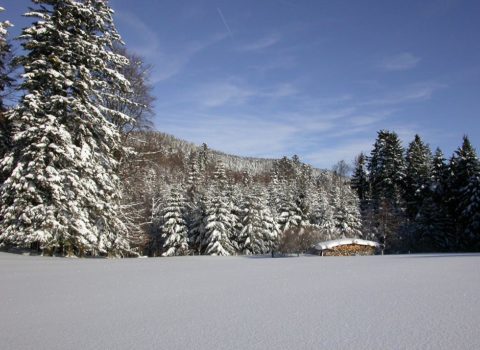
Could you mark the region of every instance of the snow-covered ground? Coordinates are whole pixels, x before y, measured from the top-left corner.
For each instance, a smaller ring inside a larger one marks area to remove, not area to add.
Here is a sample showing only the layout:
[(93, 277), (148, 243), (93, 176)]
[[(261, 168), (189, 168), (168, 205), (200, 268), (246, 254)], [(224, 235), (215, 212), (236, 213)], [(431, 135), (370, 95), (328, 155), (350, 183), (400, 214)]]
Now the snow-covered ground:
[(480, 255), (424, 255), (356, 257), (302, 257), (298, 258), (192, 257), (118, 260), (45, 258), (0, 253), (0, 349), (406, 349), (480, 349)]

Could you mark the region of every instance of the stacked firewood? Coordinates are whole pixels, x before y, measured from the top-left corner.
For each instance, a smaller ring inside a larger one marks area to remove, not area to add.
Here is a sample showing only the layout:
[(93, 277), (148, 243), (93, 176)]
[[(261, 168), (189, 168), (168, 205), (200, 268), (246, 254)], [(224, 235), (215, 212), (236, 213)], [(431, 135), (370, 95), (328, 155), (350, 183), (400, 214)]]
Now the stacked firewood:
[(376, 250), (375, 247), (363, 245), (352, 244), (350, 245), (343, 245), (339, 246), (323, 251), (323, 256), (343, 256), (364, 255), (374, 255)]

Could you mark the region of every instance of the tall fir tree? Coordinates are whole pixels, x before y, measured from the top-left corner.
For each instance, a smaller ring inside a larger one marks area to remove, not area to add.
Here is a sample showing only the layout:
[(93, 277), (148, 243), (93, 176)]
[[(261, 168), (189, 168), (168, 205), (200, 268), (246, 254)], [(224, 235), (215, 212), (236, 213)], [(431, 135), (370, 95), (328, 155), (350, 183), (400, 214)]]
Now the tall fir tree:
[(222, 193), (215, 193), (211, 190), (206, 205), (206, 213), (204, 230), (205, 230), (201, 244), (202, 249), (200, 250), (207, 255), (219, 255), (224, 256), (236, 254), (234, 243), (233, 245), (231, 239), (234, 228), (233, 225), (236, 220), (232, 218), (231, 209), (225, 197)]
[(334, 218), (336, 230), (342, 238), (360, 238), (362, 235), (361, 228), (362, 230), (362, 221), (358, 199), (353, 191), (349, 186), (337, 186), (333, 188), (332, 202), (334, 213)]
[(472, 250), (476, 244), (475, 240), (476, 234), (470, 231), (476, 227), (476, 221), (478, 217), (475, 213), (473, 208), (478, 208), (476, 204), (477, 192), (476, 186), (478, 183), (477, 178), (480, 173), (480, 163), (475, 150), (472, 145), (468, 137), (464, 135), (462, 146), (456, 150), (450, 162), (450, 173), (448, 198), (450, 215), (456, 219), (456, 228), (457, 250)]
[(243, 228), (240, 234), (240, 244), (243, 254), (249, 255), (264, 254), (274, 250), (276, 246), (278, 238), (278, 227), (267, 203), (266, 193), (260, 187), (254, 187), (246, 197), (242, 220)]
[(372, 198), (377, 203), (385, 199), (389, 200), (395, 208), (401, 206), (401, 197), (403, 193), (405, 178), (405, 168), (404, 151), (397, 134), (386, 130), (381, 130), (378, 134), (374, 147), (372, 151), (368, 168), (370, 175)]
[[(5, 115), (7, 110), (4, 99), (5, 93), (12, 86), (13, 80), (9, 73), (8, 65), (10, 65), (11, 51), (11, 47), (8, 41), (8, 28), (12, 26), (9, 21), (0, 22), (0, 158), (1, 160), (10, 147), (10, 124)], [(0, 174), (0, 186), (3, 181), (1, 172)], [(0, 6), (0, 13), (5, 10)]]
[(414, 220), (422, 204), (423, 199), (428, 193), (431, 176), (432, 162), (432, 156), (430, 148), (422, 140), (419, 135), (415, 135), (414, 141), (411, 142), (406, 153), (406, 167), (405, 188), (404, 197), (406, 202), (407, 216), (412, 220)]
[(449, 172), (448, 166), (446, 165), (444, 156), (441, 150), (437, 148), (433, 156), (428, 189), (424, 194), (421, 206), (415, 220), (415, 230), (418, 238), (416, 250), (421, 251), (448, 251), (453, 248), (455, 240), (455, 236), (453, 232), (454, 225), (452, 223), (453, 219), (450, 216), (445, 198), (447, 193)]
[(373, 231), (379, 242), (383, 244), (386, 250), (394, 251), (398, 251), (406, 249), (403, 238), (403, 233), (401, 229), (404, 225), (405, 219), (404, 212), (405, 206), (403, 200), (405, 185), (405, 177), (406, 169), (403, 148), (397, 134), (386, 130), (379, 131), (371, 154), (368, 166), (371, 189), (371, 196), (372, 200), (371, 207), (372, 212), (368, 216), (368, 227)]
[(167, 200), (166, 205), (162, 212), (163, 224), (161, 229), (163, 241), (163, 252), (162, 256), (168, 256), (187, 255), (189, 252), (188, 237), (188, 230), (187, 223), (185, 219), (186, 211), (186, 204), (182, 189), (178, 187), (173, 187)]
[(355, 191), (360, 201), (361, 208), (364, 209), (368, 205), (368, 201), (370, 194), (370, 185), (368, 175), (367, 164), (368, 166), (368, 160), (365, 154), (362, 152), (356, 157), (355, 161), (355, 165), (354, 172), (351, 179), (351, 186)]
[(2, 162), (0, 167), (8, 174), (0, 193), (3, 204), (1, 216), (2, 243), (20, 246), (34, 246), (51, 251), (55, 249), (77, 255), (102, 253), (112, 255), (124, 254), (130, 250), (126, 226), (119, 218), (119, 179), (117, 175), (118, 159), (124, 151), (120, 141), (120, 131), (108, 121), (107, 116), (115, 115), (117, 119), (131, 120), (128, 116), (120, 112), (110, 110), (101, 104), (106, 91), (128, 89), (128, 83), (118, 71), (129, 62), (125, 58), (112, 52), (113, 43), (121, 40), (115, 28), (108, 1), (98, 0), (35, 0), (37, 7), (25, 15), (39, 19), (23, 31), (20, 37), (26, 55), (18, 58), (25, 71), (22, 88), (27, 91), (16, 108), (7, 114), (12, 123), (14, 144)]

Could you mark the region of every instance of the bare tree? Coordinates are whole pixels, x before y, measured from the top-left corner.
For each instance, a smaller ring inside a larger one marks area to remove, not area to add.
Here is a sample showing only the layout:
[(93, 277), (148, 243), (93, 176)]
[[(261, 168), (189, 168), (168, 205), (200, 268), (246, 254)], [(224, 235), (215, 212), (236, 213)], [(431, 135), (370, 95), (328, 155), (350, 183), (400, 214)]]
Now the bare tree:
[(152, 68), (151, 65), (145, 63), (143, 58), (129, 52), (124, 46), (114, 45), (114, 52), (125, 57), (130, 63), (124, 66), (120, 72), (130, 83), (130, 91), (109, 91), (105, 93), (103, 102), (105, 106), (112, 110), (128, 115), (135, 122), (131, 123), (126, 123), (112, 115), (110, 120), (122, 130), (124, 134), (128, 134), (133, 131), (152, 129), (153, 124), (152, 120), (154, 115), (153, 106), (155, 99), (152, 94), (153, 87), (149, 81), (149, 77)]

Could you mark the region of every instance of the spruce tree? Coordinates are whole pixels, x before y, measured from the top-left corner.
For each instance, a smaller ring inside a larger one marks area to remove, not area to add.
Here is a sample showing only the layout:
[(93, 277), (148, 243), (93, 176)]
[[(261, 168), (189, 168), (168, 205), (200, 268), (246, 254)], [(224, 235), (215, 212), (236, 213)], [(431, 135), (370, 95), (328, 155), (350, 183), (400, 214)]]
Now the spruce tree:
[(342, 238), (358, 238), (362, 236), (362, 221), (360, 213), (359, 202), (354, 192), (347, 186), (336, 186), (333, 190), (332, 202), (334, 213), (334, 218), (336, 230)]
[(371, 154), (370, 161), (368, 167), (370, 174), (370, 178), (372, 194), (372, 198), (377, 204), (381, 201), (385, 199), (390, 201), (394, 207), (400, 206), (401, 198), (403, 192), (405, 179), (405, 162), (403, 154), (403, 148), (399, 139), (396, 133), (385, 130), (380, 130), (378, 136)]
[(451, 249), (455, 241), (453, 231), (452, 219), (448, 211), (446, 200), (448, 185), (449, 170), (442, 152), (438, 147), (433, 157), (432, 162), (431, 171), (428, 189), (424, 194), (423, 200), (415, 221), (415, 229), (418, 240), (416, 249), (420, 251), (447, 251)]
[(163, 241), (163, 252), (162, 256), (168, 256), (187, 255), (189, 251), (188, 240), (188, 230), (185, 218), (186, 210), (186, 205), (182, 190), (177, 187), (172, 188), (172, 189), (162, 213), (163, 220), (163, 224), (161, 229)]
[(406, 153), (406, 167), (405, 190), (404, 196), (407, 207), (407, 216), (412, 220), (414, 220), (422, 204), (423, 199), (426, 195), (429, 189), (429, 185), (431, 177), (432, 161), (432, 155), (429, 147), (422, 140), (419, 135), (415, 135), (415, 139), (410, 144)]
[(310, 221), (314, 227), (318, 229), (320, 233), (320, 239), (324, 241), (329, 240), (335, 239), (340, 237), (337, 227), (334, 215), (335, 215), (333, 206), (330, 197), (328, 193), (322, 189), (320, 189), (315, 196), (316, 197), (315, 204), (312, 211), (312, 215)]
[[(10, 147), (10, 124), (6, 118), (5, 114), (7, 110), (4, 99), (6, 91), (12, 86), (13, 80), (9, 75), (9, 71), (8, 67), (10, 64), (9, 60), (11, 56), (11, 47), (7, 40), (8, 38), (8, 28), (12, 26), (9, 21), (0, 22), (0, 158), (1, 160)], [(3, 179), (0, 172), (0, 186)], [(0, 6), (0, 13), (5, 10)]]
[(243, 228), (240, 234), (240, 239), (242, 252), (247, 255), (264, 254), (275, 249), (278, 237), (278, 228), (267, 204), (266, 194), (262, 189), (255, 187), (246, 197), (246, 199), (242, 221)]
[(101, 104), (106, 91), (128, 89), (128, 82), (117, 71), (128, 62), (125, 58), (112, 52), (113, 43), (121, 40), (115, 28), (108, 1), (90, 0), (35, 0), (37, 7), (25, 15), (39, 19), (23, 31), (20, 37), (25, 54), (18, 59), (25, 72), (22, 88), (27, 91), (16, 108), (7, 114), (12, 123), (14, 144), (2, 162), (1, 167), (8, 175), (1, 192), (3, 222), (1, 226), (3, 243), (27, 247), (32, 246), (49, 250), (58, 249), (70, 255), (95, 254), (99, 252), (111, 255), (123, 254), (130, 251), (126, 227), (119, 218), (119, 179), (117, 175), (118, 158), (124, 151), (120, 141), (120, 132), (107, 118), (113, 115), (128, 122), (129, 117), (122, 113), (110, 110)]
[(368, 177), (367, 164), (368, 160), (366, 156), (362, 151), (357, 157), (355, 161), (355, 167), (353, 175), (351, 179), (351, 187), (355, 190), (360, 201), (361, 206), (363, 210), (367, 206), (370, 193), (369, 188), (370, 186)]
[(400, 230), (404, 223), (404, 208), (403, 197), (405, 186), (405, 160), (403, 154), (403, 148), (397, 134), (386, 130), (380, 130), (378, 136), (372, 151), (368, 168), (370, 175), (372, 206), (372, 212), (369, 216), (370, 228), (374, 231), (378, 241), (384, 245), (386, 250), (397, 251), (405, 249)]
[(235, 248), (230, 239), (233, 231), (233, 220), (229, 205), (222, 193), (216, 194), (210, 192), (210, 197), (207, 201), (205, 224), (205, 231), (203, 239), (201, 243), (203, 253), (207, 255), (220, 255), (225, 256), (235, 254)]
[(457, 249), (462, 250), (472, 250), (476, 244), (475, 239), (477, 233), (471, 231), (477, 226), (476, 221), (479, 219), (475, 212), (475, 208), (479, 208), (476, 203), (477, 193), (478, 177), (480, 173), (480, 163), (475, 150), (471, 144), (467, 136), (465, 136), (461, 147), (456, 150), (450, 162), (449, 197), (449, 207), (452, 217), (456, 217), (456, 227)]

